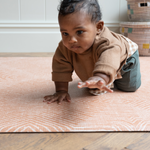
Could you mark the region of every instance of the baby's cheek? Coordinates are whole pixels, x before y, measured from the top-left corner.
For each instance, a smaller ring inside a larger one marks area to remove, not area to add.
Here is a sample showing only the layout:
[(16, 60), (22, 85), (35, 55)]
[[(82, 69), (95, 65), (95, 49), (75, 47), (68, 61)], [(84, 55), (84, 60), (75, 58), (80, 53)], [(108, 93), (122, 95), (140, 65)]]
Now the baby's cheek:
[(88, 49), (93, 45), (93, 41), (87, 41), (86, 44), (85, 44), (87, 49)]

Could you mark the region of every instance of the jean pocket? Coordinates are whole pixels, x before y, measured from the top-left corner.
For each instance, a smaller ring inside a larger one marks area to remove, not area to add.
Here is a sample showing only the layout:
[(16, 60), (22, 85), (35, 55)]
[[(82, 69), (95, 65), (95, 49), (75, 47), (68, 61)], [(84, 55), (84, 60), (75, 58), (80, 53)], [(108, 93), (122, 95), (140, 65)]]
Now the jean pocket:
[(131, 71), (132, 67), (133, 69), (136, 62), (135, 58), (131, 57), (127, 60), (127, 61), (125, 65), (122, 67), (121, 74), (122, 75), (130, 71)]

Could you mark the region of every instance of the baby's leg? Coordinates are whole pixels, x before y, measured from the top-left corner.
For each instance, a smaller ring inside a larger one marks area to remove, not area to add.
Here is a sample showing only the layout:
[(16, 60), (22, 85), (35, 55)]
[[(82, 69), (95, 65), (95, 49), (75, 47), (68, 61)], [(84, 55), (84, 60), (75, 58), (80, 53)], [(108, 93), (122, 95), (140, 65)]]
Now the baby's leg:
[(115, 84), (118, 89), (124, 91), (128, 92), (132, 92), (136, 91), (140, 86), (141, 84), (141, 80), (140, 65), (139, 56), (138, 49), (134, 54), (127, 59), (127, 63), (123, 66), (121, 71), (122, 79), (119, 79), (115, 80), (114, 84)]

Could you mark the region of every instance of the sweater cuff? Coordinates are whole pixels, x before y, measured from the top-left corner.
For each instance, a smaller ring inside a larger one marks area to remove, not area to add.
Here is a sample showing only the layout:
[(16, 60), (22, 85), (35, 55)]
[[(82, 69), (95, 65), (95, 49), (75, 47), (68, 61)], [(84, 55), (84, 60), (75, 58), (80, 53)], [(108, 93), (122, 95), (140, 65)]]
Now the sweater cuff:
[(72, 81), (72, 73), (60, 73), (52, 72), (52, 81), (59, 82), (67, 82)]
[(93, 72), (93, 75), (97, 73), (103, 73), (109, 76), (110, 78), (108, 84), (113, 82), (116, 74), (116, 70), (111, 67), (112, 66), (105, 65), (101, 64), (103, 65), (97, 65)]

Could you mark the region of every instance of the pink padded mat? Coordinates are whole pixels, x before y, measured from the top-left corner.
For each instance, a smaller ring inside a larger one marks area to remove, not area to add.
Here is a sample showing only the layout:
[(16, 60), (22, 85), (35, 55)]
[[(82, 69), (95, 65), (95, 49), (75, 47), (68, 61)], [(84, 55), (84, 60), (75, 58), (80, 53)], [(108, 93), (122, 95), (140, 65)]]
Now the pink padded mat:
[(150, 57), (140, 57), (142, 77), (142, 85), (139, 90), (133, 93), (129, 93), (118, 91), (117, 90), (112, 93), (108, 93), (104, 95), (100, 96), (94, 96), (90, 95), (86, 89), (78, 89), (77, 84), (79, 80), (77, 76), (74, 74), (74, 81), (70, 83), (70, 87), (69, 91), (72, 98), (71, 103), (63, 102), (60, 106), (56, 103), (49, 104), (43, 103), (43, 96), (54, 93), (54, 85), (51, 79), (51, 64), (52, 58), (48, 57), (0, 57), (0, 132), (58, 132), (93, 131), (150, 131)]

